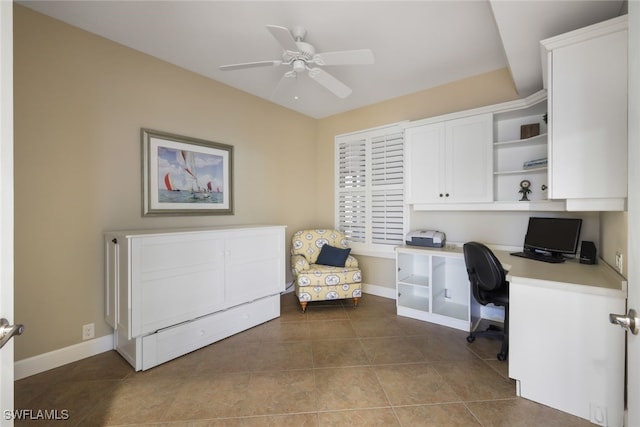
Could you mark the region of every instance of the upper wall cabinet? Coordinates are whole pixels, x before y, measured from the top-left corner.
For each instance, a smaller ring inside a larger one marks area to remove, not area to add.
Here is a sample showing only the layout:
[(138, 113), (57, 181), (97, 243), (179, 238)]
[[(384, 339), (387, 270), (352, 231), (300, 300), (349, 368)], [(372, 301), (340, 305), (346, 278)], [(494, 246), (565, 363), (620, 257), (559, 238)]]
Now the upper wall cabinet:
[(544, 80), (548, 93), (549, 123), (549, 183), (550, 199), (566, 199), (567, 210), (624, 210), (627, 193), (627, 48), (628, 40), (626, 15), (546, 40), (541, 41)]
[(406, 203), (414, 204), (441, 204), (483, 202), (491, 202), (493, 198), (492, 171), (492, 114), (480, 114), (467, 117), (425, 124), (406, 129)]

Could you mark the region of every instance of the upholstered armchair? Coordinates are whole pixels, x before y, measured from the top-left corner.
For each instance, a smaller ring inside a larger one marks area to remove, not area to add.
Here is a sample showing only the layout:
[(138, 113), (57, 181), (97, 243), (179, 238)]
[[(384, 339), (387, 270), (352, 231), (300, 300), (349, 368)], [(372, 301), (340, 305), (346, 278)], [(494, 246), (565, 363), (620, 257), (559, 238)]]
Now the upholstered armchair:
[(291, 265), (294, 281), (296, 294), (303, 312), (306, 311), (307, 304), (311, 301), (343, 299), (352, 298), (356, 308), (361, 295), (361, 272), (358, 266), (358, 261), (350, 253), (345, 235), (337, 230), (308, 229), (296, 232), (292, 237), (291, 256)]

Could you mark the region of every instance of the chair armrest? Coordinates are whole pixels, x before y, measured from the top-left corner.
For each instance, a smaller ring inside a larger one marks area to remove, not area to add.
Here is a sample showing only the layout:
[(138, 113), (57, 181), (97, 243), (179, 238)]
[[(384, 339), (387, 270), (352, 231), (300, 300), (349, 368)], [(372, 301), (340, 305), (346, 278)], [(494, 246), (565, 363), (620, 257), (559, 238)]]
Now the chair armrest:
[(346, 261), (345, 262), (345, 267), (353, 268), (357, 268), (358, 266), (358, 262), (356, 258), (350, 255), (349, 255)]
[(307, 270), (309, 269), (310, 265), (307, 260), (303, 255), (299, 254), (293, 254), (295, 255), (291, 255), (291, 267), (295, 275), (302, 271)]

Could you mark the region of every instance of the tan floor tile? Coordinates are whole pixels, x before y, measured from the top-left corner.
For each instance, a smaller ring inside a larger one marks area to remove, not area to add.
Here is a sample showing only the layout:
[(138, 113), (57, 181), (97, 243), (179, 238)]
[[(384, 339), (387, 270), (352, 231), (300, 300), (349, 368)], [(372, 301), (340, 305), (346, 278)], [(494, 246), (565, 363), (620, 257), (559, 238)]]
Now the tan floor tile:
[(423, 338), (418, 339), (414, 339), (406, 337), (385, 337), (383, 338), (363, 338), (360, 340), (371, 363), (372, 364), (388, 364), (425, 362), (425, 356), (420, 349)]
[(546, 427), (593, 427), (593, 424), (586, 420), (521, 398), (516, 398), (512, 399), (467, 403), (467, 407), (485, 427), (520, 427), (539, 426), (543, 425)]
[(304, 369), (311, 370), (314, 364), (312, 354), (311, 342), (262, 342), (252, 361), (252, 370), (258, 371), (273, 370), (281, 370)]
[(510, 398), (515, 397), (515, 382), (510, 380), (506, 379), (492, 369), (487, 366), (483, 361), (475, 360), (476, 361), (450, 362), (437, 362), (432, 364), (435, 368), (463, 401), (469, 401)]
[(324, 411), (333, 410), (384, 407), (389, 406), (389, 402), (373, 369), (369, 367), (357, 367), (353, 368), (330, 368), (314, 370), (317, 394), (318, 410)]
[(312, 411), (316, 411), (316, 394), (314, 384), (313, 370), (300, 370), (296, 371), (268, 372), (252, 373), (242, 407), (242, 415), (265, 415), (298, 413)]
[(339, 340), (333, 340), (313, 341), (312, 345), (313, 359), (313, 363), (315, 368), (332, 367), (359, 366), (369, 365), (369, 359), (359, 340), (355, 339), (341, 339)]
[(432, 403), (453, 402), (461, 401), (452, 388), (431, 364), (407, 364), (402, 365), (379, 366), (375, 367), (375, 371), (392, 405), (411, 405)]
[(435, 333), (417, 337), (406, 337), (407, 341), (413, 344), (424, 356), (424, 360), (433, 362), (440, 361), (466, 361), (477, 360), (477, 357), (472, 352), (468, 351), (466, 341), (463, 337), (461, 341), (456, 334), (445, 335), (440, 333)]
[(364, 338), (379, 337), (384, 337), (405, 336), (404, 332), (398, 324), (395, 317), (390, 316), (388, 317), (360, 318), (356, 319), (352, 319), (351, 323), (358, 337)]
[(137, 377), (121, 381), (108, 393), (103, 393), (86, 406), (95, 408), (82, 424), (88, 426), (98, 426), (116, 424), (126, 424), (152, 422), (160, 422), (164, 420), (169, 406), (175, 397), (175, 390), (180, 384), (174, 379), (147, 377)]
[(251, 373), (230, 373), (228, 374), (220, 374), (202, 375), (186, 379), (178, 386), (172, 386), (172, 399), (168, 403), (165, 416), (162, 420), (182, 421), (226, 417), (237, 417), (243, 415), (242, 408), (248, 393)]
[(384, 427), (401, 426), (391, 408), (381, 408), (379, 409), (355, 410), (331, 412), (321, 412), (318, 414), (320, 427), (360, 426), (365, 427), (373, 427), (377, 426)]
[(200, 357), (199, 361), (195, 369), (197, 375), (216, 373), (250, 372), (255, 370), (254, 357), (261, 348), (261, 342), (223, 341), (218, 343), (211, 345), (199, 351)]
[(440, 427), (444, 426), (451, 427), (461, 427), (482, 426), (467, 409), (464, 404), (458, 403), (452, 403), (450, 404), (440, 404), (398, 407), (394, 408), (397, 416), (403, 426), (411, 426)]
[(311, 321), (309, 322), (311, 329), (311, 340), (317, 340), (337, 339), (346, 338), (355, 338), (356, 334), (349, 319), (340, 319), (336, 320), (325, 320)]
[(311, 329), (308, 321), (283, 321), (277, 319), (264, 326), (265, 327), (262, 332), (261, 341), (303, 341), (311, 339)]
[(16, 395), (14, 408), (34, 411), (34, 416), (27, 415), (25, 419), (16, 422), (16, 426), (43, 426), (43, 420), (38, 418), (37, 411), (57, 411), (61, 418), (69, 418), (61, 421), (57, 424), (74, 425), (101, 425), (82, 421), (89, 417), (103, 419), (103, 415), (106, 411), (111, 398), (116, 394), (120, 381), (110, 380), (100, 381), (66, 381), (53, 384), (46, 388), (46, 392), (32, 399), (26, 404), (19, 400), (20, 395)]
[(308, 413), (306, 414), (292, 414), (242, 418), (240, 426), (245, 427), (314, 427), (318, 426), (318, 417), (316, 413)]

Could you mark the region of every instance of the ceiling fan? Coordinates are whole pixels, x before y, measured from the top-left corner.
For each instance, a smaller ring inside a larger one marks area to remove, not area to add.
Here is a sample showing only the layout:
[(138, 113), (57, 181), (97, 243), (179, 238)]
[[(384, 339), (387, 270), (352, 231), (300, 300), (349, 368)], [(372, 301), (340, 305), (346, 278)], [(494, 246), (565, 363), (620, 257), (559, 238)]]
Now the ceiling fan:
[(291, 31), (286, 27), (267, 25), (267, 29), (283, 48), (282, 60), (270, 60), (219, 66), (224, 71), (269, 66), (290, 66), (292, 70), (286, 71), (283, 77), (297, 77), (298, 73), (308, 72), (308, 76), (340, 98), (346, 98), (352, 93), (352, 89), (320, 67), (328, 65), (345, 65), (374, 64), (374, 57), (372, 51), (368, 49), (317, 53), (312, 45), (303, 41), (307, 31), (301, 27), (294, 27)]

